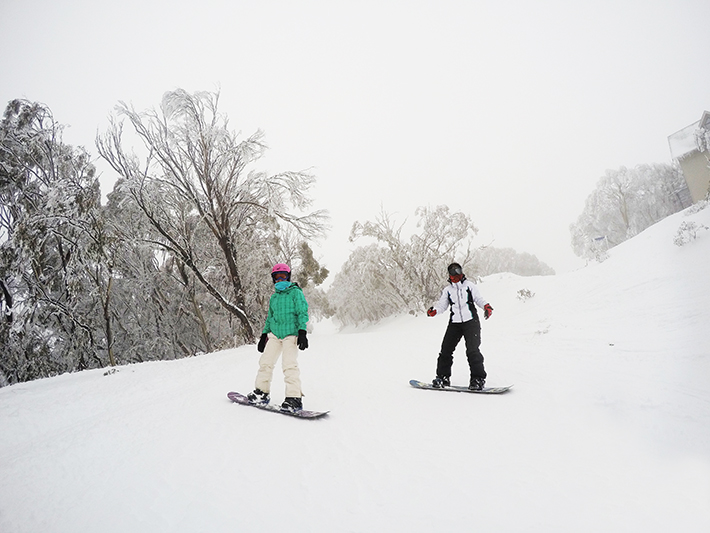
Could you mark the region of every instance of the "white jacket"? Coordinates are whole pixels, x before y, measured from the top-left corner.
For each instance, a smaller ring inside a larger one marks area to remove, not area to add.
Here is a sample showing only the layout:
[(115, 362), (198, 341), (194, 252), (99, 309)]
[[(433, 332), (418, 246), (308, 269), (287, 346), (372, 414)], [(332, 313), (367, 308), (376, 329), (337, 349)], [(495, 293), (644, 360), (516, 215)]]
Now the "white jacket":
[(457, 323), (467, 322), (473, 319), (477, 315), (475, 309), (474, 304), (483, 309), (488, 303), (481, 295), (476, 285), (467, 279), (465, 279), (458, 283), (450, 283), (444, 288), (438, 301), (433, 307), (437, 312), (437, 314), (445, 312), (450, 306), (451, 310), (451, 321)]

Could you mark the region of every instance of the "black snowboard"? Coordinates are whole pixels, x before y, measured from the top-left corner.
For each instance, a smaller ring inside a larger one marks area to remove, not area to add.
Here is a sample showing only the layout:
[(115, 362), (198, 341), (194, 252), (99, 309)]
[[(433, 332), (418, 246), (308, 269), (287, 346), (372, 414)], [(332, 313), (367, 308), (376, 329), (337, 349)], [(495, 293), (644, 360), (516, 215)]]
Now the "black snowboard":
[(471, 390), (466, 387), (458, 386), (449, 386), (442, 388), (434, 388), (431, 383), (427, 383), (416, 380), (410, 380), (409, 384), (416, 388), (440, 391), (447, 391), (471, 393), (486, 394), (500, 394), (508, 391), (513, 385), (501, 387), (485, 387), (480, 390)]
[(299, 418), (312, 419), (320, 418), (328, 414), (329, 411), (322, 412), (306, 410), (290, 411), (281, 409), (280, 406), (269, 404), (262, 405), (250, 403), (247, 397), (237, 392), (229, 392), (227, 395), (229, 399), (236, 403), (251, 406), (260, 409), (279, 413)]

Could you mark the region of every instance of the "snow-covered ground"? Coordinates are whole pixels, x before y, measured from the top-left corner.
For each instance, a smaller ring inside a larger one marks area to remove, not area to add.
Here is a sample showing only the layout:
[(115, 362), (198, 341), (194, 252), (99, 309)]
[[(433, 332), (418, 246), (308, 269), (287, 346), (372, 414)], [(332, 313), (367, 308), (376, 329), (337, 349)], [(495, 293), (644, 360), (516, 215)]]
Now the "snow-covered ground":
[[(226, 399), (228, 390), (251, 390), (259, 356), (253, 346), (170, 362), (155, 362), (61, 376), (0, 389), (0, 529), (3, 533), (307, 532), (439, 531), (554, 532), (710, 532), (710, 230), (700, 229), (697, 239), (679, 248), (672, 241), (682, 221), (710, 227), (710, 208), (689, 216), (677, 213), (612, 251), (609, 260), (562, 276), (526, 278), (505, 274), (486, 278), (479, 288), (495, 309), (492, 319), (483, 323), (483, 346), (490, 385), (515, 384), (511, 393), (495, 396), (427, 392), (409, 387), (408, 379), (431, 380), (447, 317), (398, 317), (362, 330), (337, 332), (329, 323), (316, 323), (309, 349), (300, 356), (306, 408), (331, 410), (330, 417), (316, 421), (299, 420), (234, 404)], [(465, 385), (468, 373), (462, 345), (455, 355), (453, 382)], [(276, 371), (273, 400), (282, 400), (281, 374)], [(525, 302), (516, 297), (522, 288), (536, 294)]]

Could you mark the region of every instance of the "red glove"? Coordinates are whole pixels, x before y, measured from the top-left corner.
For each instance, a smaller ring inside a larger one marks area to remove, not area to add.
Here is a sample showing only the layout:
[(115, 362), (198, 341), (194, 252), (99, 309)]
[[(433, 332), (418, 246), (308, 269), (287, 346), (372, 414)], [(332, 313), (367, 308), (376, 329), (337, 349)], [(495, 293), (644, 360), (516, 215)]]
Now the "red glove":
[(427, 311), (427, 315), (430, 317), (434, 317), (437, 313), (437, 311), (432, 307), (430, 307)]
[(493, 309), (491, 305), (490, 304), (486, 304), (484, 307), (484, 316), (486, 320), (492, 315)]

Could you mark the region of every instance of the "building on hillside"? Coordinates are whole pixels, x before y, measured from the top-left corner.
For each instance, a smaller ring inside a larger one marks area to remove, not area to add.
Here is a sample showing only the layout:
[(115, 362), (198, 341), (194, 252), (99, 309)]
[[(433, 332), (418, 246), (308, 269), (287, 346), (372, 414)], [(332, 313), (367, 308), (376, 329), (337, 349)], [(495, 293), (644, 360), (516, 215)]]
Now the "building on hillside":
[(694, 203), (706, 198), (710, 190), (710, 112), (705, 110), (700, 120), (669, 136), (668, 140), (672, 158), (679, 163), (692, 197)]

